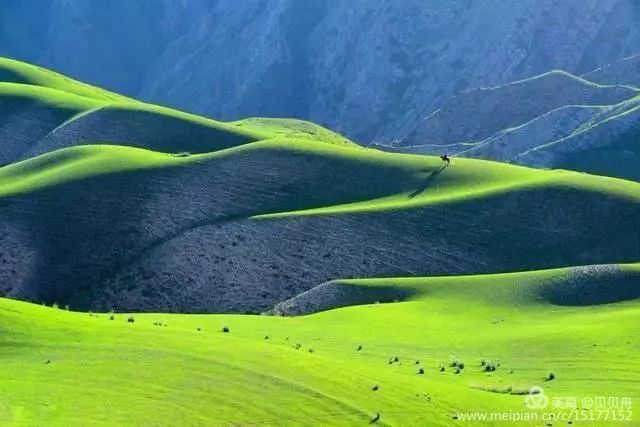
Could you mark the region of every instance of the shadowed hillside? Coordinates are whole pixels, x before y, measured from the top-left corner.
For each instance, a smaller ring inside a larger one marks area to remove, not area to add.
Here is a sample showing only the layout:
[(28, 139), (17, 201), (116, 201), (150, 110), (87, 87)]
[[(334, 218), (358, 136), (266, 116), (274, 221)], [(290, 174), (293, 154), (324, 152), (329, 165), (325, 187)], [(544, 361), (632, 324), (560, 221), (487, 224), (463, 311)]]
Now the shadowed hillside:
[[(0, 83), (4, 161), (10, 163), (0, 169), (0, 280), (2, 293), (11, 297), (71, 305), (76, 308), (192, 312), (260, 312), (331, 279), (488, 273), (602, 263), (633, 262), (640, 256), (638, 223), (640, 184), (567, 172), (548, 172), (484, 161), (457, 159), (447, 167), (437, 158), (386, 153), (360, 147), (320, 126), (298, 120), (257, 118), (224, 123), (160, 107), (113, 97), (106, 101), (101, 91), (24, 64), (29, 83)], [(563, 74), (584, 89), (586, 95), (625, 92), (627, 88), (603, 88)]]
[(0, 169), (3, 197), (0, 213), (4, 230), (1, 273), (7, 296), (56, 302), (84, 308), (183, 311), (261, 311), (327, 280), (339, 278), (474, 273), (536, 269), (603, 262), (631, 262), (640, 256), (638, 223), (640, 184), (563, 172), (545, 172), (481, 161), (459, 160), (431, 179), (433, 172), (440, 169), (439, 158), (387, 154), (371, 150), (292, 140), (273, 140), (185, 158), (124, 147), (106, 146), (80, 147), (58, 151)]

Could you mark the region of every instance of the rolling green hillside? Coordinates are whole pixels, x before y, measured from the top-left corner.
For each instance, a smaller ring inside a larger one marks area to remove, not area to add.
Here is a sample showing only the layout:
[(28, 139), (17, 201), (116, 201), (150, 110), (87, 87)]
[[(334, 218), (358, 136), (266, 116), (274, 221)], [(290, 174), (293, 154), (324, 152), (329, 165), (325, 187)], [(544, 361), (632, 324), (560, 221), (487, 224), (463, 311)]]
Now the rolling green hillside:
[(1, 274), (5, 294), (38, 302), (69, 304), (75, 308), (196, 312), (259, 312), (328, 280), (339, 278), (501, 272), (597, 263), (634, 262), (640, 254), (637, 216), (640, 212), (640, 184), (562, 171), (543, 171), (484, 161), (460, 159), (445, 169), (435, 158), (391, 154), (312, 141), (283, 139), (256, 142), (206, 154), (185, 157), (122, 146), (84, 145), (57, 151), (0, 168), (3, 234)]
[(82, 83), (47, 69), (34, 65), (13, 59), (0, 57), (0, 82), (5, 82), (29, 85), (49, 88), (81, 97), (93, 99), (98, 101), (113, 102), (124, 102), (133, 100), (118, 94), (93, 86)]
[[(0, 422), (18, 424), (77, 425), (96, 424), (145, 425), (364, 425), (379, 412), (382, 425), (495, 425), (490, 422), (462, 422), (460, 412), (528, 411), (522, 402), (529, 387), (541, 386), (549, 400), (563, 398), (581, 399), (603, 395), (632, 398), (636, 408), (640, 397), (637, 357), (640, 341), (636, 323), (640, 309), (637, 299), (596, 306), (560, 306), (552, 303), (544, 290), (572, 290), (569, 269), (504, 275), (344, 282), (352, 286), (377, 286), (409, 288), (414, 294), (405, 302), (345, 308), (298, 318), (227, 315), (134, 314), (132, 324), (127, 314), (97, 314), (77, 313), (0, 299), (0, 344), (3, 349), (0, 366), (4, 386), (0, 391)], [(615, 267), (621, 275), (638, 277), (640, 266)], [(465, 364), (458, 374), (450, 364), (455, 359)], [(608, 425), (605, 421), (590, 423), (579, 422), (574, 413), (575, 425)], [(481, 361), (496, 366), (496, 371), (486, 372)], [(570, 416), (570, 410), (552, 409), (551, 402), (548, 410)], [(567, 425), (566, 421), (552, 420), (553, 425)], [(606, 289), (600, 289), (599, 297), (606, 297)], [(544, 381), (551, 372), (556, 378)], [(545, 410), (531, 410), (539, 415)]]
[(98, 142), (132, 146), (173, 153), (204, 153), (260, 140), (288, 137), (349, 146), (354, 144), (341, 136), (318, 125), (298, 120), (269, 119), (257, 118), (225, 123), (159, 106), (143, 103), (75, 81), (69, 78), (33, 65), (0, 57), (0, 139), (3, 148), (0, 152), (0, 165), (28, 158), (57, 149)]
[(101, 91), (34, 67), (6, 62), (31, 78), (4, 84), (2, 138), (7, 166), (0, 168), (0, 215), (3, 238), (0, 242), (0, 291), (6, 295), (38, 302), (69, 304), (74, 308), (193, 312), (260, 312), (332, 279), (390, 276), (490, 273), (580, 265), (637, 261), (640, 253), (637, 216), (640, 211), (640, 184), (562, 171), (543, 171), (478, 160), (457, 159), (445, 169), (438, 158), (393, 154), (362, 148), (319, 126), (295, 120), (257, 118), (225, 123), (135, 101), (100, 97)]
[(638, 335), (640, 256), (640, 183), (562, 170), (540, 170), (488, 161), (456, 158), (447, 166), (437, 157), (389, 153), (363, 148), (320, 126), (292, 119), (255, 118), (225, 123), (119, 97), (35, 67), (4, 60), (0, 63), (7, 83), (0, 83), (0, 196), (0, 312), (0, 425), (365, 425), (379, 413), (379, 425), (489, 425), (493, 422), (463, 422), (466, 412), (520, 411), (529, 388), (540, 385), (550, 398), (586, 398), (605, 395), (639, 400)]

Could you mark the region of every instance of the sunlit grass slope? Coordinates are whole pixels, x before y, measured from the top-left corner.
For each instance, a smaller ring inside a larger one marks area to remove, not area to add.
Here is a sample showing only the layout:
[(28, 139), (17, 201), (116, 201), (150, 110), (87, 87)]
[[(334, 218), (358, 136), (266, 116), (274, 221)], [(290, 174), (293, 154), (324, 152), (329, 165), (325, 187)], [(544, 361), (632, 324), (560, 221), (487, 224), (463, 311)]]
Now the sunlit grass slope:
[(68, 110), (77, 112), (81, 112), (102, 106), (106, 102), (103, 100), (85, 96), (51, 87), (46, 87), (16, 83), (12, 83), (0, 81), (0, 100), (5, 102), (10, 101), (29, 101), (35, 104), (41, 104), (59, 108), (63, 110)]
[(640, 210), (640, 184), (564, 171), (544, 171), (484, 161), (456, 159), (445, 168), (438, 158), (402, 155), (303, 140), (280, 139), (254, 142), (210, 153), (180, 156), (123, 146), (87, 145), (59, 150), (0, 168), (0, 216), (7, 232), (0, 246), (5, 260), (0, 266), (4, 294), (36, 302), (70, 304), (75, 308), (113, 308), (148, 311), (209, 312), (261, 312), (331, 279), (391, 276), (422, 276), (451, 273), (468, 274), (552, 268), (579, 264), (635, 262), (640, 256), (637, 215)]
[[(455, 158), (445, 169), (439, 158), (385, 153), (360, 147), (332, 132), (311, 123), (284, 119), (252, 119), (225, 123), (131, 100), (18, 61), (0, 60), (0, 142), (5, 165), (0, 168), (0, 289), (13, 297), (92, 308), (97, 306), (211, 312), (211, 308), (253, 313), (327, 281), (353, 290), (390, 289), (402, 293), (402, 302), (351, 306), (300, 317), (154, 314), (89, 314), (0, 298), (0, 425), (365, 425), (379, 413), (381, 425), (447, 426), (461, 422), (458, 412), (521, 411), (524, 392), (541, 385), (550, 398), (610, 396), (640, 399), (639, 328), (640, 307), (635, 286), (639, 265), (615, 266), (620, 281), (603, 276), (592, 286), (571, 268), (507, 274), (363, 279), (384, 276), (422, 276), (430, 272), (518, 271), (575, 264), (637, 262), (640, 183), (564, 171), (545, 171), (485, 161)], [(497, 368), (487, 372), (481, 362)]]
[(229, 123), (241, 129), (248, 129), (268, 135), (273, 138), (291, 138), (323, 141), (338, 145), (349, 146), (357, 146), (341, 135), (325, 128), (314, 123), (295, 119), (265, 118), (250, 118)]
[[(154, 168), (177, 167), (201, 164), (215, 159), (264, 152), (292, 153), (307, 157), (312, 162), (324, 162), (328, 168), (344, 165), (357, 175), (358, 169), (379, 170), (385, 173), (370, 176), (368, 185), (371, 197), (382, 196), (398, 197), (390, 200), (413, 200), (424, 193), (418, 193), (409, 198), (423, 184), (429, 184), (432, 180), (438, 191), (447, 194), (471, 192), (475, 189), (520, 185), (524, 183), (558, 179), (562, 180), (569, 173), (542, 171), (487, 161), (460, 159), (445, 171), (437, 158), (422, 156), (389, 154), (374, 150), (318, 144), (304, 139), (276, 139), (252, 143), (213, 152), (187, 156), (180, 156), (124, 146), (110, 145), (86, 145), (54, 151), (0, 168), (0, 192), (28, 192), (34, 189), (101, 175)], [(390, 188), (386, 194), (375, 189), (382, 186)], [(389, 180), (389, 174), (394, 177), (395, 181)], [(312, 186), (323, 183), (308, 183)]]
[[(59, 150), (12, 164), (0, 169), (0, 195), (29, 193), (34, 190), (102, 175), (109, 175), (138, 170), (184, 167), (206, 163), (214, 160), (263, 153), (291, 153), (308, 158), (310, 162), (323, 162), (329, 167), (347, 167), (357, 176), (360, 169), (373, 171), (378, 169), (381, 173), (367, 175), (367, 185), (364, 189), (364, 196), (352, 202), (320, 207), (310, 210), (270, 213), (269, 216), (320, 214), (401, 208), (459, 200), (480, 198), (492, 194), (526, 189), (558, 187), (610, 195), (640, 202), (638, 183), (568, 171), (548, 171), (474, 159), (456, 159), (450, 166), (444, 167), (438, 158), (424, 156), (387, 153), (355, 147), (316, 143), (305, 139), (273, 139), (243, 145), (213, 152), (186, 156), (180, 156), (124, 146), (108, 145), (86, 145)], [(310, 182), (310, 188), (323, 183)]]
[[(639, 185), (633, 182), (567, 171), (548, 171), (474, 159), (457, 159), (445, 169), (438, 158), (423, 156), (385, 153), (356, 147), (320, 144), (304, 139), (275, 139), (247, 144), (214, 152), (187, 156), (180, 156), (123, 146), (107, 145), (88, 145), (59, 150), (0, 168), (0, 194), (22, 194), (63, 183), (137, 170), (184, 167), (206, 163), (214, 160), (263, 153), (290, 153), (307, 157), (310, 162), (323, 162), (329, 167), (347, 167), (358, 177), (359, 170), (368, 171), (367, 182), (344, 183), (365, 186), (356, 192), (363, 195), (350, 202), (335, 205), (327, 201), (317, 201), (319, 207), (309, 210), (290, 210), (279, 212), (263, 213), (269, 217), (396, 209), (485, 197), (494, 194), (538, 188), (562, 188), (587, 191), (636, 201), (640, 201)], [(309, 189), (324, 184), (319, 182), (309, 182)], [(373, 173), (376, 169), (382, 173)]]
[(356, 145), (337, 134), (313, 123), (290, 119), (248, 119), (236, 122), (226, 123), (160, 106), (140, 102), (69, 78), (37, 66), (6, 58), (0, 58), (0, 142), (3, 149), (0, 153), (0, 162), (9, 163), (57, 149), (100, 141), (166, 152), (188, 154), (209, 152), (255, 141), (276, 138), (295, 138), (340, 145)]
[(35, 65), (13, 59), (0, 57), (0, 82), (16, 83), (51, 88), (74, 95), (106, 102), (134, 101), (123, 96), (103, 89), (80, 82), (63, 75)]
[[(297, 318), (259, 316), (136, 314), (130, 324), (127, 315), (77, 313), (7, 300), (0, 300), (0, 373), (4, 381), (0, 393), (0, 422), (19, 424), (228, 425), (364, 425), (379, 412), (383, 425), (454, 425), (458, 411), (523, 411), (523, 393), (533, 386), (542, 386), (547, 397), (577, 398), (603, 396), (631, 397), (637, 406), (640, 395), (640, 374), (636, 354), (640, 347), (637, 321), (640, 311), (638, 300), (586, 307), (555, 306), (539, 296), (540, 283), (553, 277), (564, 277), (567, 270), (452, 278), (352, 281), (355, 286), (397, 286), (414, 289), (410, 301), (345, 308)], [(450, 364), (454, 358), (465, 364), (458, 374)], [(482, 361), (498, 366), (494, 372), (484, 372)], [(639, 271), (639, 266), (623, 266), (628, 271)], [(556, 378), (545, 382), (550, 372)]]

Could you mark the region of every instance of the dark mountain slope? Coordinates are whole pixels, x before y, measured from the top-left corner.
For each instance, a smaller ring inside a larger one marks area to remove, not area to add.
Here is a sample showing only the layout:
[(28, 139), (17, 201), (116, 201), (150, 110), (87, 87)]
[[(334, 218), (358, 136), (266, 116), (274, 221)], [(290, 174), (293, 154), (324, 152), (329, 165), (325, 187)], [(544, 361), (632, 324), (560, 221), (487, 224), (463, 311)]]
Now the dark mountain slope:
[[(637, 130), (640, 126), (640, 91), (630, 86), (596, 84), (568, 74), (556, 71), (500, 87), (476, 90), (451, 98), (442, 109), (435, 112), (424, 120), (419, 131), (406, 140), (393, 147), (379, 145), (384, 149), (403, 152), (431, 154), (448, 153), (459, 156), (498, 160), (531, 166), (550, 168), (565, 168), (631, 179), (639, 179), (637, 157), (640, 150), (637, 141)], [(423, 141), (413, 146), (412, 141)]]
[[(561, 154), (553, 165), (558, 167), (577, 170), (587, 170), (600, 175), (611, 175), (640, 181), (640, 152), (638, 148), (640, 144), (640, 111), (636, 111), (633, 118), (635, 124), (626, 126), (623, 133), (614, 128), (611, 132), (615, 135), (615, 143), (597, 146), (577, 153), (566, 152)], [(603, 141), (606, 137), (606, 129), (602, 129)], [(614, 127), (615, 123), (609, 125)]]
[(570, 105), (595, 106), (614, 105), (639, 95), (640, 91), (620, 86), (601, 86), (561, 71), (554, 71), (499, 87), (475, 90), (452, 97), (438, 110), (427, 117), (407, 140), (398, 145), (414, 145), (429, 144), (442, 145), (467, 142), (482, 141), (500, 131), (525, 124), (548, 112)]
[(603, 84), (622, 84), (640, 88), (640, 53), (624, 58), (599, 68), (583, 75), (585, 79), (594, 81)]

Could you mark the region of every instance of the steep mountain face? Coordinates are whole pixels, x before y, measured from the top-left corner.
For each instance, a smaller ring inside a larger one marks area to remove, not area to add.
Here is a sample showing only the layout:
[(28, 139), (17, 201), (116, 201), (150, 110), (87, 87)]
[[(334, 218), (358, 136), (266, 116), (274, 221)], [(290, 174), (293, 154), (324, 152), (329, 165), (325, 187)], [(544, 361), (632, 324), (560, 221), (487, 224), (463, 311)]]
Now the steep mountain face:
[(93, 83), (159, 103), (225, 119), (256, 115), (302, 117), (327, 125), (363, 143), (404, 139), (450, 96), (466, 90), (500, 85), (559, 68), (579, 75), (637, 53), (640, 46), (640, 4), (634, 0), (489, 0), (477, 3), (471, 0), (379, 2), (364, 0), (309, 1), (285, 0), (205, 0), (194, 2), (171, 0), (119, 2), (40, 0), (35, 8), (20, 0), (5, 0), (0, 11), (0, 53), (39, 63)]
[[(429, 154), (449, 153), (456, 156), (489, 159), (547, 168), (565, 168), (631, 179), (640, 180), (640, 90), (630, 85), (601, 85), (558, 70), (497, 87), (472, 90), (452, 97), (437, 110), (419, 122), (414, 131), (391, 146), (380, 144), (381, 148), (396, 151)], [(589, 74), (604, 79), (620, 77), (636, 65), (630, 58)]]
[[(555, 71), (524, 80), (493, 88), (472, 90), (450, 98), (436, 111), (420, 122), (418, 126), (404, 141), (404, 143), (422, 140), (432, 144), (444, 145), (454, 143), (465, 143), (484, 140), (500, 131), (523, 125), (547, 113), (569, 106), (590, 106), (594, 107), (617, 104), (640, 95), (640, 91), (629, 87), (613, 86), (602, 87), (563, 72)], [(514, 155), (505, 150), (502, 154), (504, 159), (510, 159)]]
[(18, 0), (6, 0), (0, 8), (0, 55), (13, 57), (47, 66), (94, 83), (98, 82), (124, 93), (136, 95), (149, 75), (146, 70), (159, 56), (168, 40), (161, 31), (162, 17), (169, 11), (159, 4), (155, 7), (155, 2), (147, 0), (131, 2), (104, 2), (88, 0), (71, 1), (61, 0), (37, 0), (31, 3)]
[(640, 89), (640, 53), (633, 55), (603, 66), (583, 75), (585, 79), (611, 85), (616, 84), (629, 85)]

